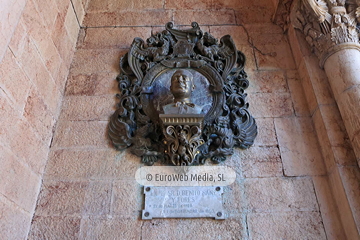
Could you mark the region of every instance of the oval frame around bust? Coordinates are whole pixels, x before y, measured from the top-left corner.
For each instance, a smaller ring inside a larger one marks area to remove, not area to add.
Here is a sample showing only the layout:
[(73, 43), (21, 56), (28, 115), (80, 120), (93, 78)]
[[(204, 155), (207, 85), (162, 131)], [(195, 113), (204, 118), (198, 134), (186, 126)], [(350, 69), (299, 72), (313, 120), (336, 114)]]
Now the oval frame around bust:
[[(143, 110), (150, 119), (154, 122), (159, 122), (159, 114), (154, 105), (152, 101), (153, 91), (153, 87), (156, 80), (163, 74), (170, 70), (176, 69), (183, 69), (196, 71), (203, 75), (207, 79), (209, 83), (210, 91), (213, 101), (211, 108), (209, 109), (204, 118), (204, 122), (205, 124), (213, 122), (218, 116), (221, 112), (222, 107), (224, 103), (224, 91), (217, 91), (217, 89), (222, 89), (223, 85), (223, 81), (221, 76), (216, 69), (209, 65), (204, 64), (199, 67), (194, 68), (174, 67), (169, 67), (160, 62), (151, 68), (144, 77), (142, 83), (142, 87), (143, 91), (141, 97), (141, 102), (143, 106)], [(176, 65), (177, 60), (175, 58), (172, 62)], [(169, 65), (169, 61), (166, 61), (166, 65)]]
[[(171, 141), (164, 134), (164, 126), (159, 115), (163, 116), (161, 106), (171, 98), (171, 92), (167, 93), (168, 84), (167, 79), (170, 74), (162, 76), (166, 72), (179, 69), (186, 69), (201, 75), (201, 79), (197, 78), (199, 85), (201, 89), (206, 89), (206, 93), (203, 98), (198, 95), (204, 91), (197, 92), (193, 102), (204, 103), (204, 99), (213, 99), (207, 102), (207, 106), (201, 127), (201, 135), (195, 137), (194, 141), (204, 140), (200, 148), (192, 148), (197, 153), (193, 153), (192, 158), (196, 155), (196, 163), (204, 164), (207, 158), (217, 163), (224, 161), (228, 155), (232, 155), (234, 147), (248, 148), (252, 145), (257, 134), (256, 120), (250, 114), (245, 91), (249, 85), (245, 69), (245, 55), (236, 49), (235, 44), (230, 35), (225, 35), (218, 40), (209, 33), (202, 31), (197, 23), (193, 22), (190, 29), (175, 29), (172, 23), (165, 24), (165, 30), (151, 35), (146, 41), (138, 37), (134, 39), (129, 50), (120, 60), (120, 68), (121, 72), (117, 77), (120, 93), (116, 95), (119, 99), (116, 110), (110, 119), (108, 134), (114, 146), (118, 149), (130, 148), (132, 153), (140, 157), (143, 163), (151, 165), (160, 160), (166, 163), (176, 164), (163, 156)], [(189, 118), (178, 114), (180, 118)], [(172, 137), (177, 140), (177, 135)]]

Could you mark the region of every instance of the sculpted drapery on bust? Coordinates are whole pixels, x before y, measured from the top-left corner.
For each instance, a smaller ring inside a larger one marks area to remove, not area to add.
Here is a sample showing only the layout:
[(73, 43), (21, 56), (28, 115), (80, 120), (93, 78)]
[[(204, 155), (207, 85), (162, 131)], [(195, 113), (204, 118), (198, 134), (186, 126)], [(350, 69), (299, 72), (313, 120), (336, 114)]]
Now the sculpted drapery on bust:
[(195, 87), (193, 80), (193, 76), (190, 71), (184, 69), (180, 69), (175, 72), (171, 78), (171, 83), (170, 90), (174, 98), (174, 102), (170, 104), (164, 106), (163, 109), (165, 114), (201, 114), (202, 107), (195, 104), (191, 102), (191, 95)]

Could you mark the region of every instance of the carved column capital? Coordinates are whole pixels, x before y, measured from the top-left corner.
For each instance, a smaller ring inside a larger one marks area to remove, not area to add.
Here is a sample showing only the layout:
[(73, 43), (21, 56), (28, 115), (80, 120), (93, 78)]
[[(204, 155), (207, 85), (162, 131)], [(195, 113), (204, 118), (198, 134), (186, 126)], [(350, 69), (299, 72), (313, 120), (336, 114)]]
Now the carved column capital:
[(360, 31), (360, 0), (299, 0), (293, 7), (291, 14), (291, 21), (294, 27), (300, 30), (305, 34), (307, 42), (309, 43), (315, 53), (319, 57), (321, 66), (322, 68), (327, 58), (336, 52), (342, 49), (360, 49), (359, 41)]

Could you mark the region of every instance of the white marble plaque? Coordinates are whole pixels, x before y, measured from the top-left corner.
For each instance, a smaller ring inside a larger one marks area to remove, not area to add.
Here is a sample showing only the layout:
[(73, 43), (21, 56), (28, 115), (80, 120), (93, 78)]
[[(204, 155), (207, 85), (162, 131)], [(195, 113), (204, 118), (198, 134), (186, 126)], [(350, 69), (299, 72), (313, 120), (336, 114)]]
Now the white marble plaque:
[(142, 212), (142, 219), (163, 218), (199, 218), (206, 217), (218, 219), (225, 219), (225, 216), (222, 199), (223, 187), (217, 186), (201, 187), (199, 186), (189, 187), (169, 186), (171, 187), (148, 186), (144, 186), (145, 202), (145, 208)]

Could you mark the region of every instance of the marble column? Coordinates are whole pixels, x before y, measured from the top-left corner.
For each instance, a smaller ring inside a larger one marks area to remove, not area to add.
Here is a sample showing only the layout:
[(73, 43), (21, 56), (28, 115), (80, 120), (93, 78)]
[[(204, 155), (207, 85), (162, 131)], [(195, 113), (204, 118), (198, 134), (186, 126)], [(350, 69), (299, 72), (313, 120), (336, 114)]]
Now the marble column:
[[(360, 167), (360, 46), (359, 42), (360, 10), (360, 0), (299, 0), (293, 2), (290, 16), (292, 25), (303, 33), (310, 47), (312, 52), (316, 54), (320, 61), (320, 67), (324, 69), (334, 96), (339, 112), (333, 108), (332, 114), (340, 114), (345, 126), (346, 131), (357, 159), (358, 164)], [(326, 145), (326, 139), (318, 139), (324, 141), (323, 150), (328, 150), (330, 158), (327, 171), (333, 197), (337, 205), (339, 217), (347, 239), (357, 239), (360, 231), (360, 216), (359, 218), (360, 207), (359, 196), (353, 193), (358, 192), (358, 181), (360, 174), (360, 170), (355, 162), (347, 158), (345, 162), (337, 161), (335, 152), (337, 145), (346, 142), (345, 136), (339, 139), (334, 139), (340, 136), (333, 133), (342, 129), (334, 121), (335, 118), (329, 118), (320, 112), (319, 117), (324, 124), (330, 128), (325, 128), (326, 133), (325, 136), (329, 138), (329, 149)], [(319, 109), (323, 106), (318, 102)]]
[(323, 60), (323, 65), (340, 111), (354, 151), (360, 167), (360, 45), (353, 43), (351, 44), (337, 45), (337, 51), (328, 54), (327, 58)]
[(360, 10), (360, 0), (355, 1), (351, 0), (335, 0), (331, 1), (319, 0), (298, 0), (294, 5), (291, 15), (291, 21), (294, 27), (303, 32), (307, 41), (311, 47), (313, 52), (320, 58), (320, 67), (324, 69), (328, 78), (347, 131), (360, 167), (360, 64), (360, 46), (359, 42)]

